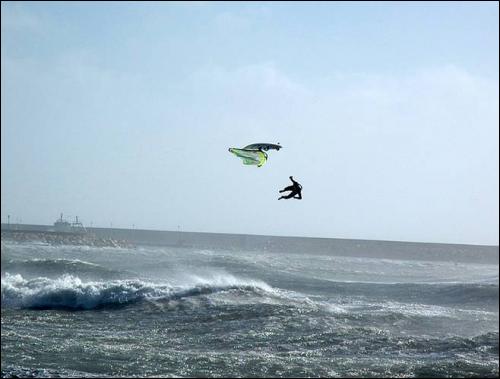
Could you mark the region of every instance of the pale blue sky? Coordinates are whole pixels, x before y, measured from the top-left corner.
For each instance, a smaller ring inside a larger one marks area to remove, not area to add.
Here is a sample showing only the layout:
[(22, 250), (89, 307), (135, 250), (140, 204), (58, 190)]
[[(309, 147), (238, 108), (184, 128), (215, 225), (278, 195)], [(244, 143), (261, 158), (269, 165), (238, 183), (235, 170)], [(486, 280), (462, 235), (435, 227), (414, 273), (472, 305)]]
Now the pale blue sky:
[[(1, 65), (1, 218), (4, 223), (10, 213), (12, 222), (50, 224), (63, 212), (69, 216), (77, 215), (87, 225), (194, 231), (483, 244), (498, 244), (499, 214), (499, 107), (499, 8), (497, 2), (469, 3), (212, 3), (88, 3), (2, 2)], [(283, 150), (270, 152), (268, 162), (261, 168), (243, 166), (226, 148), (241, 147), (254, 142), (281, 142)], [(279, 189), (289, 184), (289, 174), (304, 185), (303, 201), (277, 201)]]

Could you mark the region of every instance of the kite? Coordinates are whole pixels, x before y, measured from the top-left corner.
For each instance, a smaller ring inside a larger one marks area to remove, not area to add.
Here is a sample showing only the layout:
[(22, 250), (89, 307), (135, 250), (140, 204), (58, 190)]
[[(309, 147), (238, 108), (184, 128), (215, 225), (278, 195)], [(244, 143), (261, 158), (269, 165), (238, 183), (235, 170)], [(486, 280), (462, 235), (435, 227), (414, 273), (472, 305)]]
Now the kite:
[(257, 143), (248, 145), (243, 148), (229, 148), (229, 152), (242, 159), (244, 165), (255, 165), (260, 168), (268, 159), (268, 155), (264, 152), (273, 149), (279, 151), (282, 146), (278, 144)]

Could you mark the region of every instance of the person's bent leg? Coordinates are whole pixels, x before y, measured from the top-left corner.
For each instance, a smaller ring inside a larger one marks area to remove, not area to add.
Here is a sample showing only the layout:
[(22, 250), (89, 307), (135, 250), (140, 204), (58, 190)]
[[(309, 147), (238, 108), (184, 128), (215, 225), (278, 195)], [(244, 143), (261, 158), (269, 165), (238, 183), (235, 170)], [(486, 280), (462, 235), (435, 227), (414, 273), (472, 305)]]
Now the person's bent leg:
[(293, 197), (293, 192), (292, 194), (284, 195), (279, 198), (278, 199), (278, 200), (283, 199), (289, 199)]
[(288, 191), (293, 191), (294, 189), (294, 187), (293, 186), (290, 186), (286, 187), (278, 192), (280, 192), (280, 193)]
[(295, 192), (293, 192), (285, 196), (282, 196), (283, 198), (288, 199), (293, 198), (297, 193)]

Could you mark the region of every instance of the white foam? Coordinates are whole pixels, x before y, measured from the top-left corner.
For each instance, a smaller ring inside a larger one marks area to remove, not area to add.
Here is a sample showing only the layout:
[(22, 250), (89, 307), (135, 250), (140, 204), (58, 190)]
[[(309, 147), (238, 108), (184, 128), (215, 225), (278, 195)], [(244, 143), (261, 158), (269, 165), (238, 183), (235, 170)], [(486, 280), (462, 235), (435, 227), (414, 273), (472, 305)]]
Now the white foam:
[(235, 289), (250, 291), (256, 291), (273, 292), (273, 289), (264, 282), (241, 279), (226, 274), (212, 277), (204, 277), (192, 276), (189, 282), (181, 286), (173, 286), (168, 283), (156, 283), (144, 281), (138, 279), (128, 280), (98, 281), (83, 281), (78, 277), (67, 274), (55, 279), (40, 277), (29, 280), (23, 278), (20, 274), (12, 275), (8, 273), (2, 279), (1, 287), (2, 299), (2, 305), (18, 307), (37, 308), (94, 309), (100, 307), (122, 305), (145, 299), (155, 300), (160, 299), (176, 299), (194, 296), (205, 295)]
[(92, 309), (99, 306), (128, 303), (146, 297), (157, 297), (166, 296), (173, 290), (167, 286), (159, 286), (138, 280), (122, 280), (106, 282), (97, 282), (93, 281), (83, 282), (80, 278), (67, 274), (55, 279), (51, 279), (44, 277), (28, 280), (24, 279), (21, 275), (11, 275), (7, 273), (2, 279), (2, 304), (10, 306), (30, 307), (84, 309)]

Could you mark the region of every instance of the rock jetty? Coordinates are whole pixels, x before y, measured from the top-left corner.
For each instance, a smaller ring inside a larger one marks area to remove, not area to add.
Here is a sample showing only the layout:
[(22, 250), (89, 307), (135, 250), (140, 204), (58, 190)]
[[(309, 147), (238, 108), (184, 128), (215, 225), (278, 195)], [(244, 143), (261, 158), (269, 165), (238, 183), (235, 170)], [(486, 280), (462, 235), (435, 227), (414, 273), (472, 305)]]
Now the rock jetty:
[(10, 231), (1, 231), (1, 237), (2, 241), (30, 242), (33, 241), (45, 243), (52, 245), (80, 245), (98, 247), (106, 247), (129, 248), (135, 247), (130, 242), (111, 238), (98, 237), (91, 233), (67, 233), (45, 232)]

